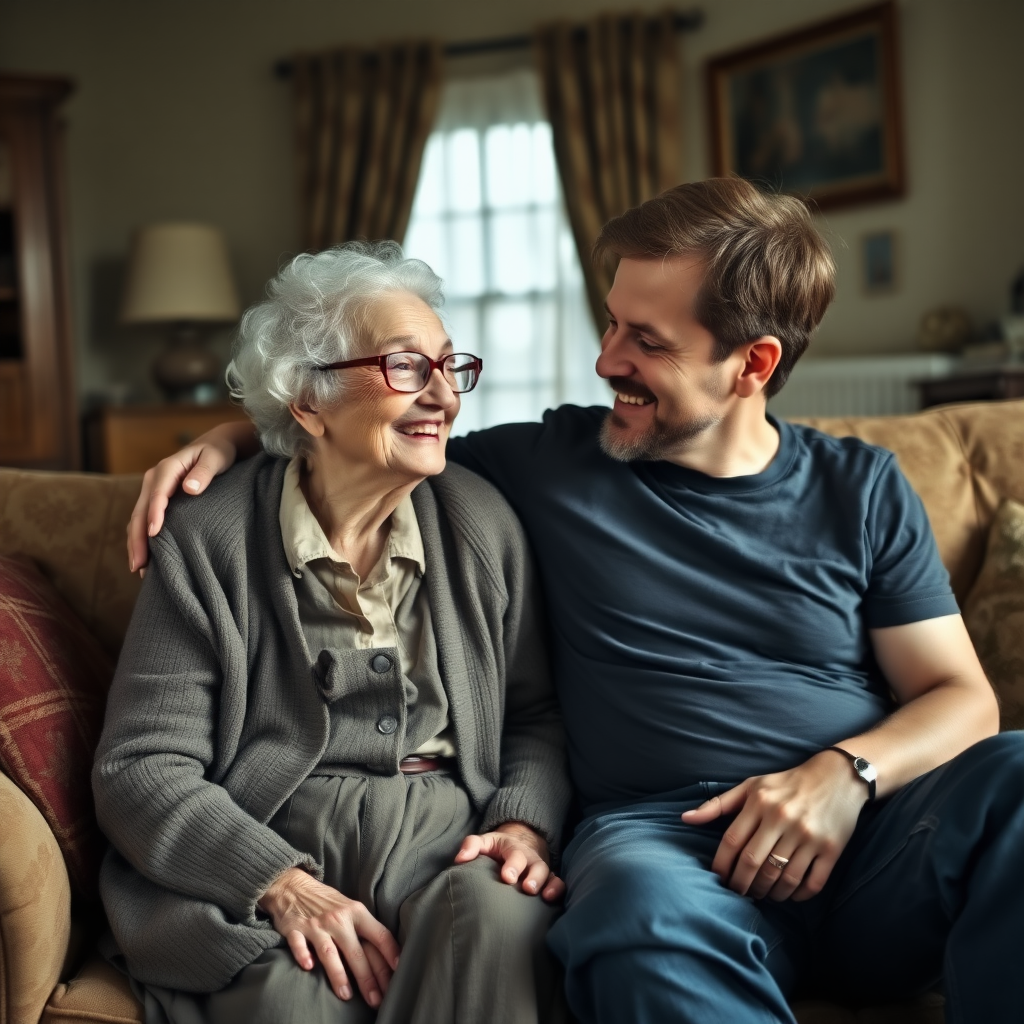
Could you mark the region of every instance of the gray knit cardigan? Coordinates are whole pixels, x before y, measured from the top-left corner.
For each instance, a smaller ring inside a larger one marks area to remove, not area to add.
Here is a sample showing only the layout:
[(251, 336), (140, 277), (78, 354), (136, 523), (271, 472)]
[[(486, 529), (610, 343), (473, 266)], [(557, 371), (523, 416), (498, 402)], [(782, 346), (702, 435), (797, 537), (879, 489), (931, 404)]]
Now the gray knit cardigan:
[[(162, 532), (151, 541), (151, 564), (135, 608), (115, 675), (93, 774), (98, 821), (112, 845), (101, 870), (100, 887), (115, 943), (130, 973), (139, 981), (192, 992), (215, 991), (281, 938), (257, 911), (256, 902), (273, 879), (290, 866), (320, 869), (266, 824), (318, 763), (327, 744), (329, 715), (323, 694), (325, 665), (331, 672), (332, 699), (340, 691), (351, 714), (355, 757), (385, 773), (396, 773), (406, 717), (402, 683), (356, 669), (350, 652), (310, 652), (300, 627), (295, 590), (281, 542), (278, 513), (286, 462), (261, 454), (214, 481), (204, 496), (172, 500)], [(570, 794), (560, 718), (548, 675), (535, 577), (520, 524), (498, 491), (469, 471), (455, 465), (414, 489), (413, 498), (426, 552), (426, 584), (462, 782), (487, 829), (510, 819), (531, 824), (556, 849)], [(403, 726), (389, 736), (373, 727), (384, 706)]]

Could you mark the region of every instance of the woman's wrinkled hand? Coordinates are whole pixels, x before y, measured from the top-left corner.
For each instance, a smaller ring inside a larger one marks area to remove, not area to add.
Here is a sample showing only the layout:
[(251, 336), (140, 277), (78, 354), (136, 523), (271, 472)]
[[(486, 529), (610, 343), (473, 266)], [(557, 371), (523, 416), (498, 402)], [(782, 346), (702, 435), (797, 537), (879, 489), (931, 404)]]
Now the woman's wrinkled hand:
[(400, 948), (388, 929), (373, 917), (362, 903), (350, 899), (297, 868), (291, 868), (278, 877), (259, 901), (257, 906), (271, 917), (274, 927), (286, 940), (299, 966), (310, 971), (315, 964), (314, 953), (324, 968), (333, 991), (343, 1000), (351, 999), (352, 990), (345, 964), (367, 1004), (375, 1009), (380, 1005), (392, 975), (398, 964)]
[(215, 476), (223, 472), (233, 464), (238, 454), (235, 442), (223, 425), (213, 429), (173, 455), (164, 459), (144, 474), (142, 487), (127, 528), (127, 548), (130, 573), (138, 570), (142, 576), (149, 559), (148, 539), (160, 532), (168, 502), (179, 486), (188, 494), (196, 495), (203, 492)]
[(565, 883), (549, 869), (550, 857), (546, 840), (529, 826), (519, 823), (506, 823), (485, 834), (467, 836), (455, 858), (456, 864), (467, 863), (482, 855), (489, 857), (501, 864), (500, 879), (511, 886), (519, 883), (522, 891), (530, 896), (540, 894), (545, 901), (554, 902), (562, 898), (565, 891)]
[[(704, 825), (722, 816), (737, 815), (723, 835), (711, 867), (731, 890), (757, 898), (807, 900), (821, 891), (854, 831), (861, 810), (867, 799), (867, 787), (850, 769), (849, 763), (841, 755), (823, 751), (795, 769), (770, 775), (753, 777), (681, 816), (687, 825)], [(768, 860), (769, 854), (782, 863), (782, 868)]]

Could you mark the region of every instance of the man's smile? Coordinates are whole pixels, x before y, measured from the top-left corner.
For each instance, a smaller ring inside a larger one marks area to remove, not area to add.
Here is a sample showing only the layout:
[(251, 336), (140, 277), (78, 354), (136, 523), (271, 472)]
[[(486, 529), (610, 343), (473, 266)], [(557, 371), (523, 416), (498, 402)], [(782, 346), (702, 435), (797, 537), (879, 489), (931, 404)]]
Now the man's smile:
[(641, 407), (656, 403), (656, 398), (650, 390), (637, 381), (624, 377), (611, 377), (608, 382), (614, 392), (617, 402), (622, 404)]
[(652, 403), (654, 399), (645, 398), (638, 396), (633, 396), (616, 392), (616, 399), (623, 404), (644, 406)]

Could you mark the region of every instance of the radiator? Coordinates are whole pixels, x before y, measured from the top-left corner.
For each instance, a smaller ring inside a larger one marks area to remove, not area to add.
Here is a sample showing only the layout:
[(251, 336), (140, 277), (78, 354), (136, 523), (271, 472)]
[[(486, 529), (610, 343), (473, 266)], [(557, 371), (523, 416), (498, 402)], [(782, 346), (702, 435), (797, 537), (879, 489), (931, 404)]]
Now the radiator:
[(785, 386), (769, 403), (769, 410), (780, 416), (867, 416), (909, 413), (921, 409), (920, 394), (913, 382), (948, 375), (961, 362), (957, 356), (938, 354), (892, 356), (806, 359), (798, 362)]

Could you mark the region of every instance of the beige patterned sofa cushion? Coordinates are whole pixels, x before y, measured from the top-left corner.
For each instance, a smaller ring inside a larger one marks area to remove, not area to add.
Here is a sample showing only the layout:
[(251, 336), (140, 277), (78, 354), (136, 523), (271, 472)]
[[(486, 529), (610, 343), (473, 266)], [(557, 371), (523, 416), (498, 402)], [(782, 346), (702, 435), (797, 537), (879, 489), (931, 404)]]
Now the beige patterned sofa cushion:
[(999, 698), (1002, 729), (1024, 729), (1024, 505), (1007, 499), (1000, 507), (990, 530), (985, 559), (980, 574), (964, 605), (964, 619), (983, 666)]
[(83, 474), (35, 472), (0, 469), (0, 553), (22, 553), (34, 561), (108, 652), (117, 657), (139, 588), (139, 579), (127, 571), (125, 529), (139, 489), (141, 478)]

